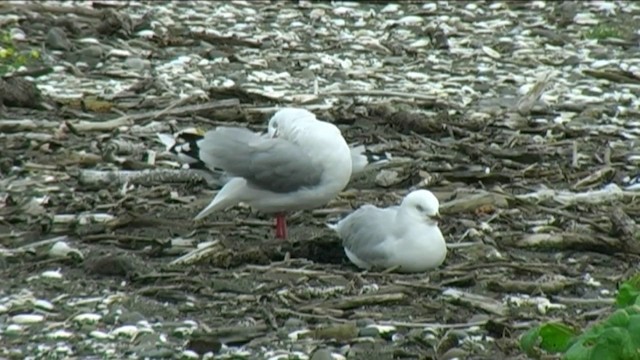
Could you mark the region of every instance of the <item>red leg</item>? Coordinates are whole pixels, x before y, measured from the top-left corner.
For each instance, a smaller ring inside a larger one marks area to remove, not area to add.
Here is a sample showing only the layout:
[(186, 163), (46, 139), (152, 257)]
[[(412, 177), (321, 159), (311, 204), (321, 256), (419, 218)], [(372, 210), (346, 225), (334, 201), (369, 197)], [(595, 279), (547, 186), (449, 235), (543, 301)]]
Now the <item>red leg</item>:
[(287, 237), (287, 232), (286, 219), (284, 214), (277, 214), (276, 217), (276, 227), (275, 231), (276, 231), (275, 237), (279, 239), (286, 239)]

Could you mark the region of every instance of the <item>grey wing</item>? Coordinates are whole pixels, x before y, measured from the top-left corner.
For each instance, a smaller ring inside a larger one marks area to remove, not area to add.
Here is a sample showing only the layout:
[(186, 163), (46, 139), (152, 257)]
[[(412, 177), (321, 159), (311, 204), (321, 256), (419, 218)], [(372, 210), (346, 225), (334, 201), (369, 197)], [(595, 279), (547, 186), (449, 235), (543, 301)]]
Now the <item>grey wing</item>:
[(353, 213), (338, 223), (336, 227), (338, 234), (343, 241), (343, 245), (363, 261), (374, 264), (378, 261), (385, 259), (387, 255), (380, 245), (389, 237), (389, 231), (393, 228), (395, 215), (397, 208), (396, 206), (383, 209), (370, 205), (364, 205)]
[(207, 132), (204, 138), (198, 143), (200, 150), (200, 159), (210, 167), (221, 168), (233, 176), (245, 178), (252, 185), (270, 191), (280, 193), (293, 192), (302, 188), (317, 185), (321, 179), (323, 169), (314, 162), (300, 146), (283, 139), (265, 137), (243, 128), (219, 127), (214, 130)]

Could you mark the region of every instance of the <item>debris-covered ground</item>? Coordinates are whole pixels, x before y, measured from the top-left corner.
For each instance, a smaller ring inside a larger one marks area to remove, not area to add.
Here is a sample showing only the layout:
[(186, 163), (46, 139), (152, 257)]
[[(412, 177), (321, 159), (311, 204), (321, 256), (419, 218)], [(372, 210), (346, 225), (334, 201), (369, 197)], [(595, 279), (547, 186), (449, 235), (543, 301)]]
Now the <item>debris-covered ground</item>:
[[(19, 359), (196, 358), (210, 352), (216, 358), (327, 359), (345, 356), (350, 359), (484, 359), (523, 358), (517, 337), (540, 321), (561, 320), (581, 328), (607, 314), (618, 282), (635, 272), (640, 254), (637, 224), (640, 117), (640, 5), (634, 2), (407, 2), (376, 4), (293, 1), (57, 2), (0, 2), (1, 46), (0, 112), (0, 357)], [(266, 119), (280, 106), (305, 107), (340, 126), (347, 140), (392, 153), (392, 162), (353, 181), (339, 197), (322, 209), (295, 214), (290, 221), (290, 242), (272, 240), (272, 218), (238, 206), (196, 223), (191, 220), (211, 199), (215, 189), (165, 155), (156, 135), (193, 127), (208, 129), (222, 124), (264, 129)], [(411, 188), (430, 188), (441, 199), (442, 228), (451, 247), (444, 265), (429, 274), (361, 273), (347, 261), (335, 236), (324, 224), (365, 203), (395, 205)]]

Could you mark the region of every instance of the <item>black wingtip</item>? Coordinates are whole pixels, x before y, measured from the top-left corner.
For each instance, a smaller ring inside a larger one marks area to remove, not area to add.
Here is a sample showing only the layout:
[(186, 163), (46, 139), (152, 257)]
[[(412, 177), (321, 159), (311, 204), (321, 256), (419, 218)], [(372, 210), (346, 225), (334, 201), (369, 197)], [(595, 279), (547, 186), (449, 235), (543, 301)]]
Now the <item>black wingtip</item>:
[(387, 161), (391, 159), (391, 155), (389, 153), (385, 152), (374, 152), (368, 149), (367, 149), (361, 154), (366, 157), (369, 164), (374, 163), (385, 161)]

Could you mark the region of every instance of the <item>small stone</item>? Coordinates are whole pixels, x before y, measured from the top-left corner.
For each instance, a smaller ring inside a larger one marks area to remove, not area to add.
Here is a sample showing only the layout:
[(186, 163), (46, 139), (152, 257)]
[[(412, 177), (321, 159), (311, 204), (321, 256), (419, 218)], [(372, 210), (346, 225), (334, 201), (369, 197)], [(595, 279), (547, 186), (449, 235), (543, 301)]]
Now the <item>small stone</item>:
[(373, 327), (366, 327), (359, 330), (359, 337), (377, 337), (379, 336), (379, 332), (377, 328)]
[(85, 61), (86, 62), (89, 60), (93, 59), (97, 59), (97, 60), (101, 59), (104, 53), (104, 50), (102, 46), (98, 45), (92, 45), (86, 47), (82, 49), (77, 53), (81, 61)]
[(118, 321), (120, 324), (127, 325), (135, 325), (140, 321), (145, 320), (145, 318), (141, 313), (134, 311), (125, 311), (118, 317)]
[(222, 345), (220, 341), (217, 337), (207, 334), (197, 333), (199, 334), (194, 334), (187, 344), (186, 349), (193, 351), (201, 355), (211, 352), (212, 353), (217, 353), (221, 350)]
[(325, 340), (334, 339), (340, 341), (347, 341), (357, 337), (358, 335), (358, 329), (354, 323), (345, 324), (331, 325), (321, 328), (315, 329), (314, 334), (314, 339), (327, 339)]
[(367, 318), (362, 318), (364, 319), (360, 319), (356, 320), (356, 326), (363, 328), (367, 327), (367, 326), (375, 324), (375, 322), (373, 319)]
[(172, 349), (162, 348), (160, 349), (151, 349), (146, 351), (142, 351), (138, 353), (140, 357), (140, 358), (147, 359), (170, 359), (174, 358), (174, 352)]
[(306, 323), (302, 320), (298, 318), (287, 318), (289, 319), (285, 320), (284, 325), (285, 328), (301, 328), (306, 327)]
[(453, 329), (447, 333), (449, 337), (454, 337), (458, 339), (463, 339), (468, 337), (469, 336), (467, 332), (463, 330), (459, 329)]
[(44, 320), (44, 316), (37, 314), (20, 314), (12, 317), (11, 320), (13, 323), (20, 324), (30, 324), (42, 322)]
[(332, 352), (325, 348), (320, 348), (313, 352), (310, 358), (310, 360), (333, 360), (332, 354), (330, 353)]
[(136, 271), (137, 268), (132, 258), (125, 256), (105, 256), (92, 259), (88, 259), (85, 263), (85, 268), (89, 274), (105, 276), (112, 276), (127, 277), (133, 275)]
[(48, 32), (46, 38), (46, 43), (51, 49), (60, 50), (68, 50), (72, 48), (72, 45), (63, 29), (58, 27), (52, 27)]
[(439, 357), (437, 358), (440, 360), (448, 360), (459, 359), (463, 359), (467, 358), (468, 353), (464, 350), (459, 348), (451, 348)]
[(491, 317), (485, 314), (475, 314), (470, 318), (469, 323), (473, 323), (480, 322), (488, 321), (492, 318)]
[(25, 41), (26, 39), (26, 35), (22, 29), (18, 28), (13, 28), (10, 30), (11, 38), (14, 41)]
[(71, 247), (64, 241), (58, 241), (50, 248), (49, 252), (49, 256), (53, 258), (67, 258), (81, 260), (84, 258), (83, 254), (78, 250)]
[(124, 65), (126, 67), (133, 70), (144, 70), (144, 69), (149, 67), (151, 63), (147, 60), (142, 59), (137, 57), (130, 57), (125, 60)]

